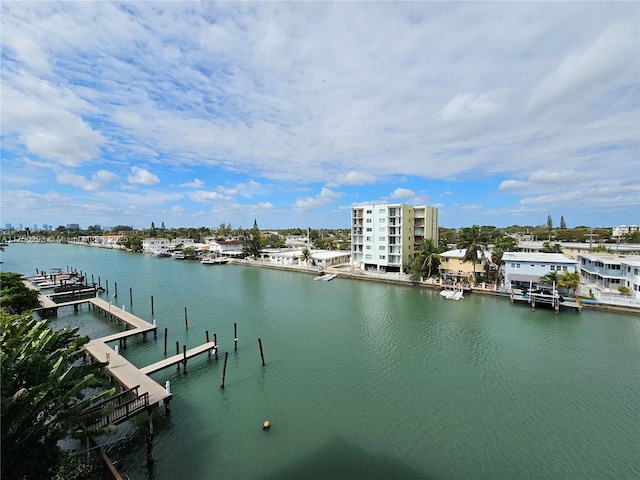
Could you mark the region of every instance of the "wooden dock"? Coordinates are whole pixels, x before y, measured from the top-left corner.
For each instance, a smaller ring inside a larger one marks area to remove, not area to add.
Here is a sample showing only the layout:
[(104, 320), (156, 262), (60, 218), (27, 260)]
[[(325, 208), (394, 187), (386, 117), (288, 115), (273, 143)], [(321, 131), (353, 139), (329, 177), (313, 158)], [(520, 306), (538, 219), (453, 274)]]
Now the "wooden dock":
[(178, 354), (142, 368), (139, 370), (144, 374), (148, 375), (177, 364), (183, 363), (185, 359), (189, 359), (206, 352), (211, 352), (216, 348), (216, 344), (213, 342), (208, 342), (204, 344), (186, 351), (186, 354)]
[(172, 396), (165, 387), (158, 384), (149, 375), (171, 366), (182, 364), (185, 373), (188, 360), (205, 352), (212, 353), (218, 346), (213, 342), (207, 342), (189, 350), (183, 347), (183, 353), (177, 354), (145, 367), (139, 369), (107, 344), (118, 340), (121, 348), (126, 346), (126, 338), (139, 334), (145, 335), (151, 331), (157, 337), (157, 327), (120, 307), (98, 297), (85, 298), (62, 303), (55, 303), (52, 299), (41, 292), (26, 280), (24, 284), (39, 292), (39, 299), (42, 307), (35, 310), (46, 311), (57, 311), (58, 308), (72, 306), (77, 310), (81, 304), (88, 304), (91, 308), (98, 309), (111, 319), (125, 324), (125, 330), (92, 340), (85, 347), (85, 351), (93, 358), (98, 361), (107, 363), (107, 370), (111, 376), (119, 382), (124, 389), (135, 389), (139, 397), (148, 395), (149, 408), (152, 408), (164, 403), (168, 411), (170, 400)]
[(108, 362), (107, 369), (112, 376), (126, 389), (138, 387), (139, 396), (145, 393), (149, 394), (149, 405), (152, 407), (159, 406), (161, 402), (167, 404), (172, 396), (165, 388), (152, 379), (121, 355), (116, 354), (115, 350), (110, 347), (100, 339), (89, 341), (85, 348), (86, 352), (93, 358), (101, 362)]

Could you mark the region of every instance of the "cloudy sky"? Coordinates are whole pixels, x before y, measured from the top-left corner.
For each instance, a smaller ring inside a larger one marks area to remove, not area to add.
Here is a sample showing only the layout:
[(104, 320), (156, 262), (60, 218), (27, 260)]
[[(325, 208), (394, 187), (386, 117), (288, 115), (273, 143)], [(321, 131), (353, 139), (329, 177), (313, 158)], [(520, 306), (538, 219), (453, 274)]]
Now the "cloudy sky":
[(437, 205), (442, 226), (545, 224), (549, 214), (557, 226), (563, 215), (569, 227), (640, 224), (640, 4), (636, 2), (389, 2), (379, 3), (279, 2), (257, 3), (128, 2), (1, 2), (1, 224), (46, 224), (117, 225), (215, 226), (224, 223), (250, 228), (255, 218), (261, 228), (348, 228), (351, 205), (378, 202)]

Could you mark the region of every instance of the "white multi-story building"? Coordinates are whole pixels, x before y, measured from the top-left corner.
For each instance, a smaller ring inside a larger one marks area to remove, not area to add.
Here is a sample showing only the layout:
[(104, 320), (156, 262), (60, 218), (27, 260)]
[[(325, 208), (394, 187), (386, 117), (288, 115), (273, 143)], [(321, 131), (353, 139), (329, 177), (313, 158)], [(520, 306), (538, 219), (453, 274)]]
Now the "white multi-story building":
[(352, 265), (362, 269), (392, 272), (402, 272), (405, 265), (409, 264), (415, 252), (417, 246), (425, 239), (431, 239), (438, 243), (438, 212), (437, 208), (426, 206), (411, 206), (404, 204), (369, 204), (351, 207), (351, 227)]
[(582, 253), (578, 255), (578, 260), (581, 277), (588, 286), (595, 288), (605, 293), (611, 293), (618, 294), (619, 287), (628, 287), (630, 290), (630, 296), (635, 299), (640, 299), (640, 256), (613, 255), (601, 254)]
[(625, 226), (627, 225), (623, 225), (619, 226), (616, 226), (612, 227), (612, 236), (615, 237), (619, 237), (636, 232), (638, 232), (640, 229), (637, 225)]

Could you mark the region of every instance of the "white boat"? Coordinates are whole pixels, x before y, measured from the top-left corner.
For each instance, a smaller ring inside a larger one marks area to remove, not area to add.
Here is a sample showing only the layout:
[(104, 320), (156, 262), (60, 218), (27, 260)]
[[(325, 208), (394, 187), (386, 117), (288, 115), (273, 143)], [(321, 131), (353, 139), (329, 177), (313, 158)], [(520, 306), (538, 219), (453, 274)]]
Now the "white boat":
[(229, 261), (228, 260), (227, 258), (215, 257), (204, 257), (200, 262), (201, 264), (206, 265), (218, 265), (225, 264)]
[(454, 300), (460, 300), (464, 298), (463, 295), (463, 291), (462, 287), (458, 288), (447, 288), (445, 287), (440, 293), (440, 295), (444, 297), (445, 299)]
[(323, 275), (317, 276), (313, 278), (313, 280), (322, 281), (330, 281), (337, 277), (337, 275), (335, 274), (325, 274)]
[(181, 260), (185, 258), (185, 255), (181, 252), (173, 252), (171, 255), (171, 256), (173, 259), (177, 259)]

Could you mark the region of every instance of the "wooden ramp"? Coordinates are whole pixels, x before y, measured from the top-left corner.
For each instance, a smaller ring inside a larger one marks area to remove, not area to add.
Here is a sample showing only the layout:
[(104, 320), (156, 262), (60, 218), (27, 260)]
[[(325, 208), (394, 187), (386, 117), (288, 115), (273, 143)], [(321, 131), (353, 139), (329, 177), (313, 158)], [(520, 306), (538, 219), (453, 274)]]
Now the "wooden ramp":
[(106, 313), (130, 326), (134, 330), (139, 330), (134, 333), (145, 333), (141, 330), (148, 331), (154, 330), (157, 328), (150, 323), (121, 308), (106, 301), (100, 298), (96, 297), (85, 300), (89, 303)]
[[(145, 374), (148, 375), (169, 367), (183, 362), (185, 358), (185, 353), (181, 354), (178, 354), (155, 363), (146, 367), (141, 368), (140, 371)], [(186, 358), (187, 360), (205, 352), (210, 352), (216, 348), (215, 342), (207, 342), (207, 343), (191, 349), (186, 352)]]
[(101, 362), (109, 361), (107, 368), (110, 374), (124, 387), (128, 389), (138, 387), (139, 396), (145, 393), (149, 393), (149, 405), (152, 407), (157, 406), (162, 402), (168, 402), (172, 396), (166, 389), (153, 380), (121, 355), (116, 355), (116, 352), (100, 339), (89, 341), (89, 343), (84, 348), (91, 357)]

